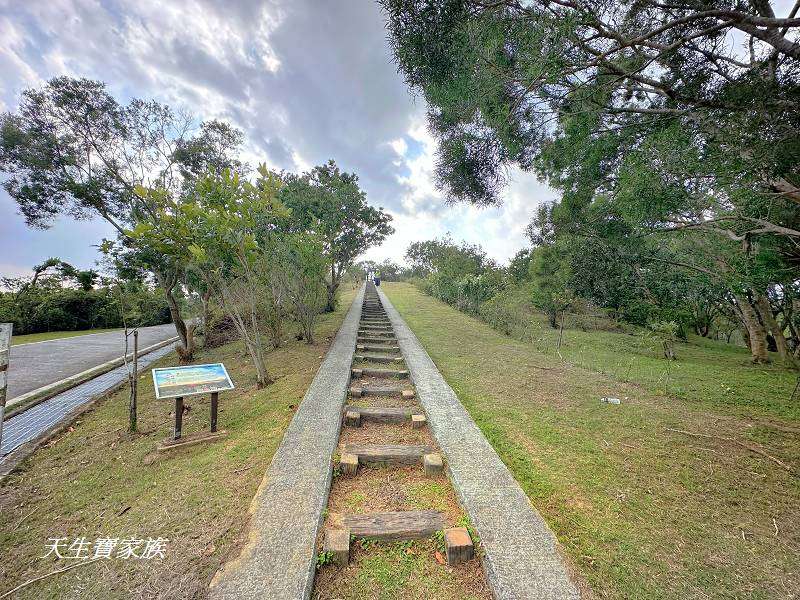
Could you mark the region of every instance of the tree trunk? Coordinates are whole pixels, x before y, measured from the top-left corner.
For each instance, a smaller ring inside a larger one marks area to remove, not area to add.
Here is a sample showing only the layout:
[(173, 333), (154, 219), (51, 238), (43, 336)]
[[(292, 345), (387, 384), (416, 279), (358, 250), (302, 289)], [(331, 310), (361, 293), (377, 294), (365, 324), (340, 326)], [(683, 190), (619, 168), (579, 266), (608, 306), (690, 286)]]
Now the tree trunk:
[(210, 290), (208, 290), (201, 295), (202, 307), (202, 329), (204, 334), (207, 333), (208, 320), (209, 316), (209, 307), (211, 295), (212, 294)]
[(774, 340), (777, 351), (782, 360), (790, 360), (791, 356), (789, 350), (787, 341), (782, 330), (779, 326), (773, 314), (769, 301), (766, 296), (759, 293), (756, 297), (756, 305), (759, 312), (765, 325), (770, 331)]
[(189, 363), (193, 358), (194, 345), (193, 338), (193, 327), (186, 324), (182, 317), (180, 310), (180, 306), (174, 294), (174, 290), (177, 283), (177, 275), (173, 274), (166, 276), (160, 272), (155, 272), (156, 277), (160, 284), (164, 290), (171, 317), (179, 338), (179, 344), (176, 348), (181, 363)]
[(752, 358), (753, 363), (769, 363), (769, 358), (767, 351), (766, 332), (765, 328), (759, 319), (756, 310), (747, 297), (737, 294), (735, 296), (740, 312), (743, 321), (747, 331)]
[(336, 307), (336, 292), (338, 288), (339, 284), (337, 283), (326, 283), (327, 291), (327, 303), (325, 308), (325, 312), (331, 312), (335, 311)]

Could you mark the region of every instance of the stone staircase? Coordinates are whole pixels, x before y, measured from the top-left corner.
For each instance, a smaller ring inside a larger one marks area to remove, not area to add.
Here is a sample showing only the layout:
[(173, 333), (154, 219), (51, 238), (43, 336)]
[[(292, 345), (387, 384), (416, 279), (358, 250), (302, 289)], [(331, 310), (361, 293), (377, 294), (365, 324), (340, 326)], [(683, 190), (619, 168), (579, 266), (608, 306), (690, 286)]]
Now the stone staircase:
[[(352, 365), (348, 401), (342, 412), (343, 425), (338, 451), (338, 470), (341, 477), (359, 477), (362, 469), (379, 468), (419, 468), (426, 477), (440, 478), (445, 482), (443, 458), (433, 438), (427, 430), (427, 416), (419, 404), (390, 321), (382, 305), (373, 283), (367, 283)], [(326, 520), (322, 548), (338, 566), (347, 566), (350, 555), (350, 541), (355, 538), (398, 541), (427, 538), (443, 531), (448, 564), (454, 565), (471, 560), (474, 555), (473, 543), (467, 529), (448, 522), (448, 516), (435, 510), (411, 510), (354, 514), (329, 514)], [(400, 433), (425, 443), (353, 443), (351, 432), (370, 427), (405, 428), (410, 431)]]

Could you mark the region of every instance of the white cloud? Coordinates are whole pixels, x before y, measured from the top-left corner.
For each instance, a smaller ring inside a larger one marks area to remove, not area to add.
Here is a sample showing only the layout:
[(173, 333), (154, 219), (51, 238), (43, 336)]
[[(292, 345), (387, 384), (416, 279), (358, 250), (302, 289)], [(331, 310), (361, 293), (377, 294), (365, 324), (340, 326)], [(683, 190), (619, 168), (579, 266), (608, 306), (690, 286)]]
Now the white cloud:
[[(23, 89), (40, 85), (49, 78), (64, 74), (104, 80), (113, 94), (124, 101), (132, 97), (152, 98), (195, 114), (199, 120), (218, 118), (228, 120), (247, 134), (242, 157), (253, 166), (264, 161), (271, 167), (304, 171), (333, 157), (344, 170), (356, 172), (371, 204), (391, 211), (397, 232), (382, 248), (370, 250), (367, 256), (401, 258), (408, 243), (452, 233), (454, 238), (482, 244), (497, 260), (507, 260), (524, 242), (524, 227), (536, 202), (549, 195), (530, 175), (515, 176), (502, 207), (483, 210), (465, 206), (446, 206), (433, 180), (436, 143), (426, 128), (424, 103), (413, 102), (389, 54), (381, 11), (372, 0), (329, 3), (294, 0), (141, 0), (135, 3), (109, 0), (0, 0), (0, 105), (13, 110)], [(22, 268), (56, 253), (85, 267), (105, 226), (76, 223), (65, 218), (50, 232), (30, 232), (8, 197), (0, 191), (0, 252), (9, 271), (15, 264)], [(63, 235), (69, 228), (85, 235)], [(36, 239), (22, 249), (21, 239)]]

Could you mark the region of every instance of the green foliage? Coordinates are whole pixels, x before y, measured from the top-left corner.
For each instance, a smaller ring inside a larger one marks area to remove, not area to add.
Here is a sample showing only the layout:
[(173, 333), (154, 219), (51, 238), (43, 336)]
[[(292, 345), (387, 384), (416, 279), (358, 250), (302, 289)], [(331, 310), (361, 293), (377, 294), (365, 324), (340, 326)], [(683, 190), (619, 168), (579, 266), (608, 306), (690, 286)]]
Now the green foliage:
[(49, 281), (19, 292), (0, 292), (0, 321), (13, 323), (15, 335), (52, 331), (68, 331), (122, 327), (126, 322), (130, 327), (156, 325), (170, 322), (169, 310), (159, 291), (147, 287), (139, 282), (124, 282), (123, 287), (124, 301), (120, 302), (120, 293), (113, 288), (104, 287), (88, 290), (77, 288), (64, 287), (58, 282)]
[(291, 226), (293, 231), (310, 233), (322, 243), (329, 278), (326, 310), (331, 311), (335, 308), (336, 293), (342, 277), (360, 254), (370, 247), (377, 245), (394, 232), (390, 224), (391, 216), (380, 208), (374, 208), (367, 203), (365, 194), (360, 188), (357, 175), (341, 171), (332, 160), (301, 175), (283, 174), (286, 185), (281, 189), (279, 198), (292, 212)]
[(333, 564), (334, 553), (331, 551), (319, 551), (316, 557), (316, 568), (320, 569), (329, 564)]
[[(498, 203), (510, 165), (535, 171), (562, 194), (556, 205), (538, 207), (530, 238), (537, 252), (556, 254), (564, 269), (544, 264), (555, 259), (539, 256), (534, 277), (534, 301), (552, 318), (567, 299), (555, 288), (566, 289), (642, 326), (652, 320), (677, 322), (683, 336), (688, 329), (710, 332), (709, 315), (738, 314), (756, 362), (767, 361), (764, 340), (770, 336), (785, 359), (790, 348), (800, 348), (800, 339), (790, 325), (792, 313), (773, 299), (792, 294), (797, 272), (800, 225), (800, 48), (796, 42), (798, 21), (774, 15), (768, 3), (734, 3), (717, 13), (683, 0), (668, 6), (653, 0), (597, 6), (594, 2), (469, 3), (440, 0), (383, 0), (394, 55), (409, 84), (428, 102), (431, 129), (439, 142), (436, 178), (452, 199), (481, 205)], [(430, 255), (419, 251), (410, 262), (424, 274)], [(521, 257), (515, 261), (512, 278), (519, 283)], [(741, 35), (742, 45), (719, 43)], [(755, 22), (775, 33), (768, 37)]]

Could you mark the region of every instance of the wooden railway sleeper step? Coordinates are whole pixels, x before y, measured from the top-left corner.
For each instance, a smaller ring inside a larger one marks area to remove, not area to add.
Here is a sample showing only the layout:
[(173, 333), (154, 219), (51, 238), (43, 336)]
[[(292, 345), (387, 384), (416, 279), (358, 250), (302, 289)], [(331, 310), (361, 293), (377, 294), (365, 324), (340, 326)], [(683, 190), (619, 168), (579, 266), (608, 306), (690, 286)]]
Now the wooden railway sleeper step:
[(426, 511), (406, 511), (341, 515), (331, 514), (331, 523), (343, 529), (349, 530), (351, 536), (390, 541), (397, 541), (426, 538), (445, 528), (446, 522), (444, 514), (437, 511), (428, 510)]
[(386, 386), (364, 386), (357, 384), (352, 384), (349, 389), (351, 397), (358, 398), (370, 396), (398, 397), (408, 400), (415, 398), (415, 393), (413, 389), (401, 385), (385, 387)]
[(363, 422), (389, 423), (400, 424), (411, 422), (413, 428), (420, 429), (426, 422), (425, 416), (420, 409), (416, 408), (392, 407), (360, 407), (347, 405), (345, 408), (345, 413), (344, 422), (346, 426), (358, 427)]
[(356, 352), (362, 354), (366, 353), (367, 354), (375, 353), (379, 355), (396, 355), (400, 353), (400, 349), (397, 344), (387, 343), (366, 344), (360, 343), (356, 343)]
[(357, 367), (351, 369), (351, 376), (356, 379), (366, 376), (370, 377), (383, 378), (408, 379), (410, 373), (406, 370), (385, 369), (368, 367)]
[(375, 354), (354, 354), (354, 360), (359, 360), (369, 362), (390, 364), (391, 363), (399, 363), (403, 362), (402, 356), (381, 355)]
[(394, 337), (394, 331), (390, 329), (386, 330), (366, 329), (360, 329), (358, 332), (358, 336), (372, 336), (385, 338), (388, 337)]
[(397, 344), (397, 338), (377, 338), (370, 336), (359, 336), (357, 339), (357, 344), (374, 344), (395, 345)]
[(454, 566), (470, 560), (474, 557), (474, 546), (468, 531), (465, 527), (445, 528), (446, 519), (444, 514), (437, 511), (397, 511), (399, 512), (367, 513), (356, 515), (344, 515), (332, 514), (330, 519), (333, 526), (326, 528), (322, 550), (332, 556), (332, 562), (341, 568), (346, 567), (349, 562), (350, 546), (350, 538), (364, 538), (383, 541), (406, 541), (430, 537), (443, 529), (448, 566)]
[(344, 448), (340, 458), (339, 466), (344, 475), (356, 475), (359, 465), (413, 465), (422, 462), (425, 474), (433, 477), (443, 472), (443, 460), (440, 454), (430, 446), (412, 445), (349, 445)]
[(400, 349), (398, 345), (376, 344), (364, 344), (360, 343), (356, 345), (356, 349), (360, 351), (373, 351), (384, 352), (399, 353)]

